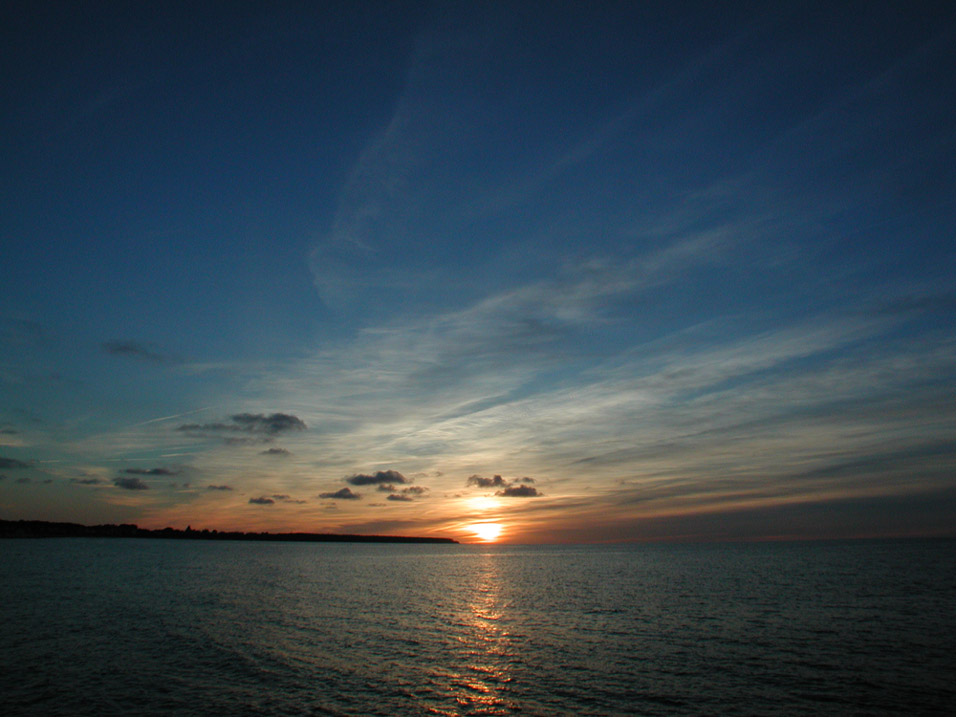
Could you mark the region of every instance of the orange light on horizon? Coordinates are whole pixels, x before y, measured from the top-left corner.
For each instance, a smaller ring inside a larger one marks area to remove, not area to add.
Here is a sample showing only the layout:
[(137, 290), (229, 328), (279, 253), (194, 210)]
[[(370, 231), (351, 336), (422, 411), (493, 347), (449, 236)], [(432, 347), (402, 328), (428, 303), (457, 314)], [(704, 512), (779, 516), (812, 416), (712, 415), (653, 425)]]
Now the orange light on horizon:
[(503, 529), (503, 525), (496, 523), (477, 523), (469, 526), (469, 530), (477, 536), (482, 542), (494, 542), (500, 535)]

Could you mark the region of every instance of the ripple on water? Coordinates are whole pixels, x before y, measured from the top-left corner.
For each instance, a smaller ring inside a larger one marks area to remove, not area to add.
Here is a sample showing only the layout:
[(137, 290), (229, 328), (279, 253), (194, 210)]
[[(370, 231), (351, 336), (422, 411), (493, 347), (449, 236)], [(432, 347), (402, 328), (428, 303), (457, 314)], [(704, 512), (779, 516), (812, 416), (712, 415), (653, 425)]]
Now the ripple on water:
[[(6, 541), (0, 568), (0, 598), (5, 610), (0, 657), (0, 704), (3, 714), (356, 715), (395, 714), (474, 715), (539, 714), (775, 714), (783, 711), (831, 714), (943, 713), (956, 697), (947, 675), (956, 674), (951, 645), (956, 643), (953, 612), (946, 607), (956, 588), (951, 541), (804, 545), (497, 548), (458, 546), (346, 545), (66, 539), (54, 541)], [(866, 560), (878, 547), (879, 561)]]

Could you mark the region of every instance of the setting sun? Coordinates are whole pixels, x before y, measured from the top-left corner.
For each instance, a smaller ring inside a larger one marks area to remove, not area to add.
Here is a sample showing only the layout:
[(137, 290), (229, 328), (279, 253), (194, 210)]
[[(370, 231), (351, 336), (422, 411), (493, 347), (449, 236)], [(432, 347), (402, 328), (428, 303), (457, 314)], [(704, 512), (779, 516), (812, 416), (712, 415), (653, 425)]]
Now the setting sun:
[(502, 525), (495, 523), (480, 523), (471, 525), (470, 529), (477, 537), (486, 542), (493, 542), (498, 538), (502, 531)]

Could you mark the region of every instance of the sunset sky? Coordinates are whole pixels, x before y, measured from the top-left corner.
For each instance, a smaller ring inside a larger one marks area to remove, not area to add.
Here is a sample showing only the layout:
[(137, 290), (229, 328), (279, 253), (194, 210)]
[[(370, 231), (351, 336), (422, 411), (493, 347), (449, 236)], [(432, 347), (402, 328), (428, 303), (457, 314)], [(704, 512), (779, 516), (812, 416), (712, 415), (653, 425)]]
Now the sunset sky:
[(956, 3), (925, 2), (715, 3), (634, 2), (48, 3), (4, 2), (0, 24), (0, 518), (248, 530), (376, 533), (492, 539), (495, 525), (506, 543), (954, 534), (956, 517)]

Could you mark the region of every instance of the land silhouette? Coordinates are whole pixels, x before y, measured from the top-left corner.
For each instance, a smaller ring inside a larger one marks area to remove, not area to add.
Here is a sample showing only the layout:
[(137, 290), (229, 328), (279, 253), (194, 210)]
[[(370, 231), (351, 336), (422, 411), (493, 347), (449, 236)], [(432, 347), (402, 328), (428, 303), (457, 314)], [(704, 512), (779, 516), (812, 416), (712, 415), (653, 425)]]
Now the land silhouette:
[(89, 526), (74, 523), (27, 520), (12, 521), (0, 520), (0, 538), (47, 538), (70, 537), (121, 538), (212, 540), (278, 541), (297, 542), (407, 543), (424, 543), (455, 544), (459, 541), (449, 538), (406, 536), (341, 534), (329, 533), (281, 533), (204, 530), (194, 530), (188, 527), (184, 530), (168, 527), (161, 529), (145, 529), (133, 524), (109, 524)]

